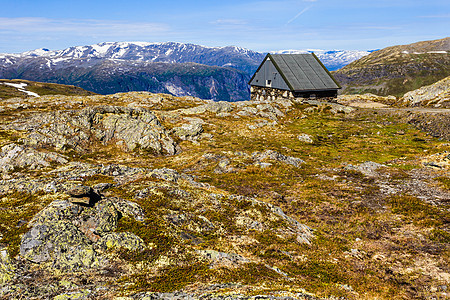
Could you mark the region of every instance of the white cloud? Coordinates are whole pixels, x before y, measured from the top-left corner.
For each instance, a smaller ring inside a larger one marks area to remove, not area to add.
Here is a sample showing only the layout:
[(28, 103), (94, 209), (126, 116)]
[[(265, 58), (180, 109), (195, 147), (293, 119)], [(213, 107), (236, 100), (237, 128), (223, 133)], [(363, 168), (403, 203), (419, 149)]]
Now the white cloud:
[(42, 33), (49, 35), (67, 34), (97, 36), (117, 36), (124, 35), (133, 36), (147, 34), (151, 33), (156, 34), (164, 33), (169, 31), (169, 26), (161, 23), (152, 23), (138, 22), (134, 23), (110, 20), (71, 19), (26, 18), (0, 18), (0, 34), (9, 33), (21, 34)]

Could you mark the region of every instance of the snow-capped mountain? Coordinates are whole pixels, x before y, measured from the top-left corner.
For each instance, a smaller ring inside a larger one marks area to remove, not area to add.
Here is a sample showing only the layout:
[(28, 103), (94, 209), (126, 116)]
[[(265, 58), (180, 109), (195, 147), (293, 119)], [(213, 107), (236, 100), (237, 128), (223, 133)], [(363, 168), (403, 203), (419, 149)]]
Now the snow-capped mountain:
[[(258, 52), (243, 48), (234, 46), (220, 47), (209, 47), (198, 45), (172, 42), (158, 43), (136, 42), (106, 42), (92, 45), (71, 47), (66, 49), (53, 51), (43, 48), (25, 52), (18, 54), (0, 54), (0, 63), (3, 65), (8, 64), (12, 64), (20, 58), (39, 57), (46, 59), (47, 63), (50, 67), (61, 61), (75, 59), (89, 58), (98, 59), (112, 59), (154, 62), (181, 63), (192, 62), (213, 66), (230, 67), (252, 74), (263, 60), (265, 53)], [(306, 49), (308, 50), (283, 50), (270, 52), (277, 54), (285, 54), (308, 53), (314, 52), (330, 71), (338, 69), (358, 59), (371, 53), (373, 51), (345, 50), (333, 50), (331, 51)]]
[(106, 42), (87, 46), (81, 46), (71, 47), (66, 49), (53, 51), (43, 48), (12, 55), (8, 54), (0, 55), (0, 63), (4, 56), (11, 62), (18, 58), (39, 57), (46, 59), (49, 65), (53, 65), (63, 60), (91, 58), (94, 59), (111, 59), (153, 62), (181, 63), (192, 62), (213, 66), (230, 67), (249, 73), (254, 72), (264, 57), (265, 54), (234, 46), (220, 47), (209, 47), (198, 45), (172, 42), (158, 43), (134, 42)]
[(169, 93), (179, 96), (192, 96), (208, 99), (232, 101), (248, 99), (250, 94), (247, 83), (250, 78), (250, 74), (257, 68), (264, 55), (260, 53), (237, 47), (219, 47), (213, 48), (190, 44), (172, 43), (136, 43), (103, 43), (94, 45), (73, 47), (62, 50), (52, 51), (45, 49), (39, 49), (18, 54), (0, 54), (0, 78), (13, 79), (24, 79), (36, 81), (75, 85), (97, 93), (104, 94), (132, 91), (147, 91), (161, 93)]
[(286, 50), (274, 51), (270, 53), (277, 54), (291, 54), (314, 53), (327, 68), (330, 71), (334, 71), (339, 69), (347, 65), (352, 62), (357, 60), (372, 53), (374, 51), (348, 50), (331, 50), (331, 51), (316, 49), (309, 49), (305, 50)]
[[(171, 93), (177, 96), (193, 96), (210, 99), (232, 101), (249, 99), (250, 94), (247, 82), (263, 60), (266, 54), (235, 46), (219, 47), (208, 47), (199, 45), (170, 42), (160, 43), (134, 42), (106, 42), (92, 45), (71, 47), (61, 50), (50, 50), (43, 48), (16, 54), (0, 54), (0, 78), (11, 79), (25, 79), (36, 81), (75, 85), (91, 91), (103, 94), (132, 91), (143, 91)], [(315, 52), (329, 70), (335, 70), (369, 53), (369, 51), (335, 51), (313, 50), (282, 50), (275, 53), (294, 53)]]

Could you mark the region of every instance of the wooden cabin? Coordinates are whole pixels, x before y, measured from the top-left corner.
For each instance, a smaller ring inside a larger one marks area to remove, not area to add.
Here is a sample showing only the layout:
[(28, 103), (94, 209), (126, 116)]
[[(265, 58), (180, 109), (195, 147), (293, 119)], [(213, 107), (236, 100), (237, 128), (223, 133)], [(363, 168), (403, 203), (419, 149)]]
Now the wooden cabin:
[(320, 61), (314, 53), (309, 53), (305, 54), (267, 54), (263, 61), (249, 82), (251, 86), (251, 100), (273, 100), (279, 98), (285, 98), (289, 99), (298, 98), (332, 98), (337, 97), (337, 92), (341, 87), (326, 68)]

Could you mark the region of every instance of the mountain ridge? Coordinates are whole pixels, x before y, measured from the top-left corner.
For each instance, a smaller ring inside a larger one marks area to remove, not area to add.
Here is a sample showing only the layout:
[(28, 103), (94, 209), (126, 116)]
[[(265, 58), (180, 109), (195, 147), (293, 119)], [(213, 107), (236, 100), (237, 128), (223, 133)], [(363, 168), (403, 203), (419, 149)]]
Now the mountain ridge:
[(380, 95), (394, 95), (400, 97), (405, 93), (416, 89), (422, 86), (431, 84), (440, 80), (450, 75), (450, 37), (442, 39), (427, 41), (423, 41), (411, 44), (388, 47), (374, 52), (362, 58), (351, 63), (339, 70), (334, 72), (334, 76), (342, 84), (344, 93), (372, 93)]
[[(0, 53), (0, 59), (7, 57), (20, 58), (26, 57), (69, 58), (103, 58), (177, 63), (190, 62), (226, 67), (232, 67), (246, 72), (252, 74), (256, 69), (265, 56), (266, 52), (260, 52), (236, 46), (212, 47), (188, 43), (168, 42), (103, 42), (103, 43), (81, 46), (74, 46), (60, 50), (50, 50), (45, 48), (41, 48), (16, 54)], [(302, 49), (298, 50), (283, 50), (273, 51), (269, 52), (282, 54), (293, 53), (309, 53), (314, 52), (330, 70), (335, 70), (374, 51), (375, 50), (341, 50)], [(234, 59), (232, 53), (236, 56)]]
[[(178, 96), (192, 96), (206, 99), (230, 101), (246, 100), (250, 99), (250, 91), (247, 83), (253, 73), (258, 67), (266, 54), (235, 46), (217, 47), (210, 47), (172, 42), (158, 43), (136, 42), (106, 42), (87, 46), (76, 46), (54, 51), (43, 48), (16, 54), (0, 54), (0, 77), (10, 79), (24, 79), (45, 82), (76, 85), (100, 94), (111, 94), (119, 92), (140, 91), (147, 91), (157, 93), (168, 93)], [(347, 53), (350, 58), (352, 52), (329, 52), (323, 51), (322, 57), (333, 53), (341, 57), (335, 63), (332, 58), (324, 62), (336, 65), (347, 63), (343, 58)]]

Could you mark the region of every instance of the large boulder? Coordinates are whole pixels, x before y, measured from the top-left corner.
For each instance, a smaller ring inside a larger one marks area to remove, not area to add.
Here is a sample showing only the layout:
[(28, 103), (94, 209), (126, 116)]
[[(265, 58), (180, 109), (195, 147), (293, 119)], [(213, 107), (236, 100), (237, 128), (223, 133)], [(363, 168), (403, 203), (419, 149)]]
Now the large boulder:
[(45, 224), (40, 224), (33, 227), (22, 238), (20, 249), (20, 254), (25, 258), (36, 263), (51, 262), (54, 267), (65, 269), (65, 268), (72, 269), (83, 267), (91, 267), (98, 266), (99, 262), (93, 247), (89, 242), (88, 238), (71, 222), (66, 220), (63, 220)]
[[(141, 238), (129, 232), (115, 232), (121, 215), (129, 215), (134, 217), (138, 222), (143, 220), (142, 210), (137, 204), (117, 198), (106, 198), (94, 203), (90, 206), (82, 205), (66, 200), (58, 200), (51, 203), (31, 220), (31, 229), (23, 235), (20, 247), (20, 255), (31, 262), (38, 263), (48, 263), (55, 268), (71, 270), (79, 268), (97, 268), (102, 260), (101, 251), (111, 248), (120, 248), (137, 251), (145, 249), (145, 244)], [(73, 194), (82, 194), (93, 189), (80, 187), (70, 190)]]
[(32, 118), (15, 121), (7, 127), (11, 129), (28, 131), (30, 133), (21, 141), (25, 144), (35, 147), (41, 147), (50, 146), (60, 150), (71, 149), (82, 152), (86, 151), (92, 146), (92, 142), (113, 143), (127, 151), (132, 151), (138, 148), (160, 154), (174, 155), (176, 151), (176, 145), (156, 116), (149, 109), (113, 106), (96, 106), (80, 110), (60, 111), (36, 114)]

